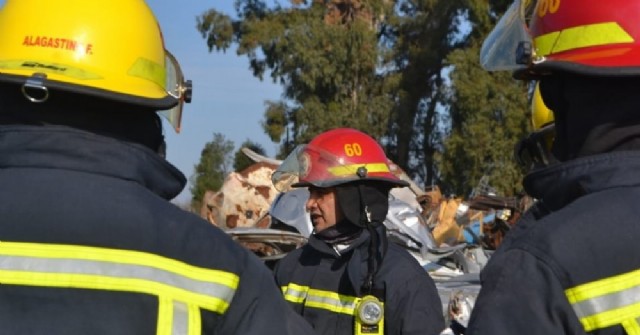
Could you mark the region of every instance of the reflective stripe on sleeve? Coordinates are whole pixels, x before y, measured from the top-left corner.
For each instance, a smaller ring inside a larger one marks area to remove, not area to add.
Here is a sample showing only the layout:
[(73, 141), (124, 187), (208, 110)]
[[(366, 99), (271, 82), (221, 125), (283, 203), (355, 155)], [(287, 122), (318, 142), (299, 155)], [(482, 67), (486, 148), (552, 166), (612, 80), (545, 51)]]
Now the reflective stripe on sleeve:
[(221, 314), (226, 311), (234, 295), (240, 279), (235, 274), (217, 270), (196, 267), (176, 260), (144, 252), (79, 246), (5, 242), (0, 242), (0, 283), (14, 285), (71, 288), (119, 291), (154, 295), (158, 297), (158, 320), (157, 335), (180, 334), (200, 334), (200, 308)]
[(587, 332), (622, 324), (628, 334), (640, 334), (640, 327), (638, 323), (640, 316), (640, 269), (631, 272), (580, 285), (566, 290), (565, 293), (575, 312)]

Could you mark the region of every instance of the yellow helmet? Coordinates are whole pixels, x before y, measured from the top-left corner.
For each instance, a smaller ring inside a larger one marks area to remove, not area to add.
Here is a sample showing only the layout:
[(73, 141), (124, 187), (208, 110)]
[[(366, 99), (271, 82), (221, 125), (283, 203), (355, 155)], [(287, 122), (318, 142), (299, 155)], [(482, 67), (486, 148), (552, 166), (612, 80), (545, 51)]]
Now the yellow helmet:
[(540, 168), (552, 163), (556, 160), (551, 153), (551, 149), (555, 135), (554, 114), (546, 105), (540, 92), (539, 82), (537, 82), (534, 89), (531, 104), (531, 119), (533, 132), (523, 139), (518, 142), (515, 149), (515, 156), (519, 164), (528, 169)]
[(540, 130), (541, 128), (554, 122), (554, 116), (552, 111), (547, 107), (542, 98), (539, 87), (539, 82), (537, 82), (534, 90), (532, 99), (531, 108), (531, 118), (532, 126), (534, 131)]
[[(169, 110), (167, 115), (174, 128), (179, 131), (182, 102), (191, 102), (191, 82), (184, 82), (180, 68), (174, 57), (166, 51), (158, 22), (150, 9), (143, 0), (68, 0), (64, 1), (26, 0), (7, 0), (0, 13), (0, 80), (20, 84), (26, 97), (35, 102), (44, 102), (48, 97), (50, 89), (61, 90), (95, 96), (160, 110)], [(39, 94), (27, 93), (36, 90)]]

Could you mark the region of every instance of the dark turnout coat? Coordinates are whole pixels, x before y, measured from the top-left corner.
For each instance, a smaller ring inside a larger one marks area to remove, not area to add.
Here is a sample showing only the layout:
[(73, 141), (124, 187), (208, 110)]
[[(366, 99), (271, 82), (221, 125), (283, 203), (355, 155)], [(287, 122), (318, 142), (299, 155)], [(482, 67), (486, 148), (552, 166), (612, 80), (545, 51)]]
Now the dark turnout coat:
[(271, 272), (254, 256), (234, 242), (223, 232), (196, 216), (180, 209), (169, 202), (184, 186), (184, 176), (161, 157), (144, 147), (64, 127), (0, 126), (0, 334), (150, 334), (305, 334), (313, 332), (304, 320), (290, 311), (273, 280)]
[[(307, 245), (292, 252), (279, 262), (275, 270), (277, 283), (282, 287), (285, 297), (290, 303), (294, 310), (311, 323), (319, 334), (337, 335), (354, 333), (354, 301), (363, 295), (362, 286), (366, 276), (369, 241), (369, 233), (365, 230), (340, 256), (330, 245), (312, 235)], [(390, 335), (401, 334), (439, 334), (444, 328), (443, 314), (440, 299), (433, 281), (426, 272), (408, 252), (391, 242), (374, 281), (374, 290), (384, 302), (384, 334)], [(380, 227), (377, 234), (384, 234), (384, 228)]]
[(482, 289), (474, 308), (467, 333), (472, 335), (529, 334), (640, 334), (640, 152), (622, 151), (585, 157), (534, 172), (525, 178), (525, 187), (529, 193), (541, 200), (517, 223), (481, 274)]

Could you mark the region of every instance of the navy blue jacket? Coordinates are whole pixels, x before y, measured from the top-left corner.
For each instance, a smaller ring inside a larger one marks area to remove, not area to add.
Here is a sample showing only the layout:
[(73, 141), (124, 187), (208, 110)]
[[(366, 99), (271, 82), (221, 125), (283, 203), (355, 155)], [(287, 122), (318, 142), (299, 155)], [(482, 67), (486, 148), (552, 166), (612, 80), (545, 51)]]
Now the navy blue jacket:
[[(354, 323), (352, 298), (363, 296), (362, 287), (367, 271), (369, 233), (365, 230), (340, 256), (330, 245), (312, 235), (307, 245), (290, 253), (278, 263), (275, 272), (277, 282), (283, 289), (286, 298), (294, 309), (313, 325), (318, 334), (337, 335), (354, 333)], [(387, 252), (374, 280), (374, 290), (384, 302), (384, 335), (409, 334), (439, 334), (444, 328), (444, 323), (441, 302), (434, 283), (427, 273), (409, 253), (394, 243), (389, 243)], [(326, 298), (324, 304), (314, 306), (309, 296), (322, 295)], [(308, 295), (305, 300), (299, 300), (301, 291)], [(377, 234), (384, 234), (384, 228), (380, 227)]]
[(617, 152), (586, 157), (533, 172), (525, 178), (525, 187), (528, 193), (541, 200), (515, 226), (481, 273), (482, 289), (474, 308), (467, 333), (472, 335), (529, 334), (636, 334), (640, 329), (640, 210), (640, 152)]
[(146, 147), (63, 127), (0, 126), (0, 334), (159, 334), (160, 328), (176, 333), (188, 326), (205, 334), (307, 334), (313, 332), (308, 324), (288, 308), (273, 280), (272, 273), (259, 259), (231, 240), (225, 233), (198, 217), (179, 208), (168, 201), (179, 193), (185, 184), (185, 178), (177, 169)]

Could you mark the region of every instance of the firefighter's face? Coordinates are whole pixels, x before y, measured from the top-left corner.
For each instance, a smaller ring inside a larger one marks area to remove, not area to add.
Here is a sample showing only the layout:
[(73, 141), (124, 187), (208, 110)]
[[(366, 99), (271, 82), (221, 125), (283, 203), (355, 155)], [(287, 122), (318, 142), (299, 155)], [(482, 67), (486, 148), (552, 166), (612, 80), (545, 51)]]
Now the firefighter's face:
[(311, 186), (309, 189), (310, 196), (306, 203), (306, 209), (309, 213), (312, 224), (316, 233), (335, 225), (338, 221), (342, 220), (342, 213), (336, 203), (336, 189), (332, 187), (330, 188), (320, 188)]

